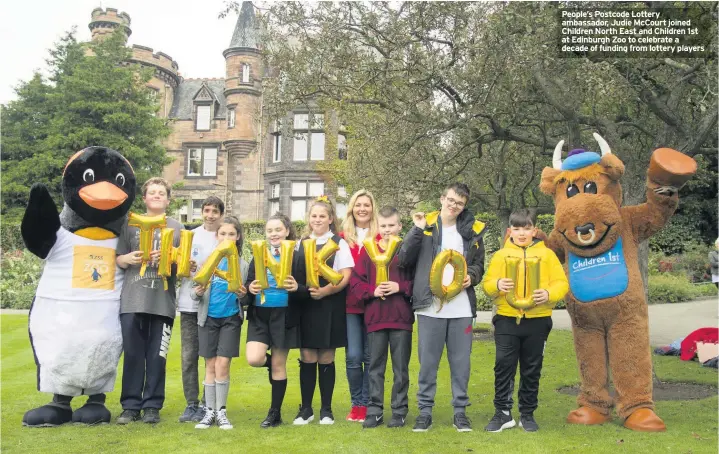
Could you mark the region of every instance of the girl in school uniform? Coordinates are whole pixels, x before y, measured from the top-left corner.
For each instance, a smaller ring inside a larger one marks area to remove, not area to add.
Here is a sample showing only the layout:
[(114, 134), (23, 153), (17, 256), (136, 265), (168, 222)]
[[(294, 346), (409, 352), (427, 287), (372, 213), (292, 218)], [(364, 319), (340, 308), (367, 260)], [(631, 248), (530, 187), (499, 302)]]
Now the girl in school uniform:
[[(347, 421), (363, 422), (366, 416), (369, 399), (369, 362), (370, 358), (367, 333), (367, 328), (364, 321), (364, 314), (365, 306), (364, 302), (348, 289), (346, 304), (347, 342), (346, 355), (346, 370), (351, 400), (351, 412), (346, 416)], [(365, 238), (373, 238), (380, 239), (378, 227), (376, 203), (373, 195), (368, 191), (361, 189), (352, 195), (349, 202), (346, 215), (342, 225), (340, 236), (347, 241), (355, 263), (363, 248), (363, 242)]]
[[(251, 261), (246, 285), (248, 289), (248, 328), (246, 354), (249, 365), (255, 367), (268, 367), (271, 387), (271, 405), (267, 416), (260, 426), (262, 428), (276, 427), (282, 424), (281, 409), (287, 386), (286, 364), (289, 350), (300, 347), (300, 312), (302, 301), (308, 298), (309, 294), (304, 283), (304, 267), (296, 254), (293, 259), (292, 275), (287, 278), (283, 288), (277, 288), (277, 283), (268, 268), (266, 271), (269, 288), (262, 290), (255, 275), (254, 257)], [(276, 261), (280, 261), (280, 248), (282, 240), (296, 240), (295, 228), (287, 216), (278, 212), (268, 219), (265, 230), (270, 252)], [(298, 284), (297, 278), (301, 281), (303, 285)]]
[[(331, 407), (335, 381), (335, 349), (346, 347), (346, 289), (354, 263), (348, 243), (337, 235), (335, 210), (331, 201), (324, 195), (310, 202), (307, 217), (307, 226), (302, 239), (315, 238), (318, 252), (331, 238), (340, 248), (326, 263), (344, 276), (338, 285), (333, 285), (320, 276), (319, 280), (320, 288), (308, 288), (309, 297), (302, 305), (300, 321), (301, 336), (300, 384), (302, 403), (293, 424), (303, 425), (315, 420), (312, 404), (316, 383), (318, 380), (321, 398), (320, 424), (334, 424), (334, 418)], [(295, 254), (304, 261), (304, 250), (301, 242)]]
[[(239, 357), (240, 349), (239, 347), (243, 314), (240, 301), (245, 295), (244, 288), (237, 292), (228, 292), (228, 281), (214, 275), (207, 288), (200, 286), (193, 287), (191, 297), (198, 301), (198, 321), (199, 355), (205, 358), (205, 370), (204, 391), (206, 402), (204, 417), (194, 428), (207, 429), (214, 425), (225, 430), (234, 428), (225, 412), (230, 383), (230, 366), (232, 358)], [(218, 242), (225, 240), (235, 241), (238, 251), (242, 253), (243, 235), (240, 222), (232, 216), (226, 216), (218, 229), (217, 236)], [(241, 278), (247, 276), (248, 264), (240, 258)], [(223, 258), (217, 268), (224, 271), (228, 270), (228, 258)]]

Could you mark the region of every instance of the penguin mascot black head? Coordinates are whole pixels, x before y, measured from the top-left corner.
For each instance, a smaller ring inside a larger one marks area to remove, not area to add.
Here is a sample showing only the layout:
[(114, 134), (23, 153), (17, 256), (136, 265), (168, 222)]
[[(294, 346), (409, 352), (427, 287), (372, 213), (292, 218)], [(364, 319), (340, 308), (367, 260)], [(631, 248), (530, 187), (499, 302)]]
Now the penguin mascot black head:
[[(37, 183), (32, 186), (28, 203), (21, 226), (23, 240), (28, 250), (46, 261), (29, 316), (30, 339), (37, 365), (38, 391), (54, 394), (52, 403), (28, 411), (23, 418), (23, 425), (30, 427), (56, 426), (70, 421), (87, 424), (108, 423), (112, 417), (104, 404), (106, 392), (113, 390), (122, 344), (119, 315), (123, 272), (115, 263), (118, 238), (136, 194), (136, 181), (132, 166), (119, 152), (105, 147), (88, 147), (72, 155), (65, 167), (62, 180), (63, 210), (59, 214), (45, 184)], [(71, 406), (72, 397), (88, 394), (87, 403), (73, 412)]]

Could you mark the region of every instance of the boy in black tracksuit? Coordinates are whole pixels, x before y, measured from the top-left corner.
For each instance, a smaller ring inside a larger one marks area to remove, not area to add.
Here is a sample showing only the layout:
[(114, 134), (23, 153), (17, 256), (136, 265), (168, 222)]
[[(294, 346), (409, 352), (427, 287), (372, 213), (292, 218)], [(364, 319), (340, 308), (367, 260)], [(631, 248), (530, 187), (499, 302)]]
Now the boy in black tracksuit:
[[(121, 299), (120, 321), (123, 340), (124, 361), (120, 402), (124, 410), (117, 420), (117, 424), (126, 424), (139, 419), (141, 409), (143, 422), (152, 424), (160, 422), (159, 411), (164, 405), (166, 361), (175, 313), (175, 265), (171, 277), (167, 278), (167, 290), (165, 290), (163, 279), (158, 273), (157, 263), (159, 259), (160, 229), (154, 230), (152, 261), (148, 263), (144, 275), (139, 275), (142, 262), (142, 253), (139, 246), (139, 229), (125, 225), (118, 240), (116, 264), (125, 270)], [(170, 191), (169, 183), (161, 178), (152, 178), (143, 185), (143, 199), (147, 208), (147, 215), (151, 216), (164, 214), (169, 203)], [(183, 226), (174, 219), (166, 218), (167, 227), (175, 229), (173, 244), (177, 248)]]

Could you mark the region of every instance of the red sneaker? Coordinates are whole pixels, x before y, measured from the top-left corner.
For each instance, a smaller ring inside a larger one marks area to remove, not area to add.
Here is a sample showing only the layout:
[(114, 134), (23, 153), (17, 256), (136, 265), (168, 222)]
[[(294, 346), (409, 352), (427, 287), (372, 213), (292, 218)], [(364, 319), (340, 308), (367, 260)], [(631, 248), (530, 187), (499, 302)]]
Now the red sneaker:
[(347, 415), (346, 420), (349, 421), (357, 422), (359, 421), (363, 421), (363, 419), (361, 420), (359, 419), (360, 415), (360, 408), (362, 407), (357, 407), (353, 406), (349, 414)]
[(359, 417), (358, 417), (357, 421), (362, 422), (364, 422), (366, 418), (367, 414), (367, 407), (365, 406), (359, 406), (358, 409), (359, 409), (358, 414)]

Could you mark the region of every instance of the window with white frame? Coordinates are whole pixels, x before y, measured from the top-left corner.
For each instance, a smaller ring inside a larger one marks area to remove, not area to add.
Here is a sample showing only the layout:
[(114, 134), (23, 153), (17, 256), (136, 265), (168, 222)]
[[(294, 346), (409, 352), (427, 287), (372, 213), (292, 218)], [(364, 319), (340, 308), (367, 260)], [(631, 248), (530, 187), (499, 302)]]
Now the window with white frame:
[(291, 217), (290, 215), (292, 221), (300, 221), (305, 219), (306, 209), (306, 199), (301, 199), (297, 200), (292, 200), (291, 209)]
[(324, 194), (324, 182), (309, 182), (309, 194), (308, 192), (309, 197), (317, 197)]
[(324, 194), (324, 189), (325, 187), (324, 182), (309, 181), (311, 182), (299, 181), (294, 181), (291, 185), (291, 196), (292, 200), (291, 205), (291, 220), (304, 220), (306, 212), (308, 200), (312, 199)]
[(210, 130), (211, 110), (211, 106), (200, 105), (196, 107), (196, 130), (201, 131)]
[(311, 124), (311, 129), (324, 129), (324, 115), (322, 114), (314, 114), (312, 115)]
[(311, 133), (310, 160), (324, 160), (325, 137), (325, 133), (316, 133)]
[(188, 151), (188, 155), (187, 176), (199, 176), (214, 177), (217, 173), (217, 148), (190, 148)]
[(309, 129), (309, 114), (295, 114), (294, 117), (294, 129), (302, 129), (306, 130)]
[(242, 83), (250, 83), (250, 65), (245, 63), (243, 64), (242, 65)]
[(279, 182), (275, 183), (270, 183), (270, 193), (268, 198), (269, 206), (269, 214), (270, 216), (279, 211), (280, 184)]
[(282, 134), (282, 125), (281, 120), (275, 120), (272, 133), (273, 147), (272, 155), (273, 157), (272, 162), (276, 163), (281, 161)]
[(193, 199), (192, 202), (192, 217), (190, 221), (192, 221), (203, 218), (202, 217), (202, 207), (203, 199)]
[(279, 206), (279, 201), (270, 201), (269, 204), (269, 216), (271, 216), (280, 211)]
[(234, 128), (235, 126), (235, 109), (233, 108), (228, 110), (228, 128)]
[(307, 161), (308, 145), (308, 133), (296, 133), (294, 137), (293, 146), (293, 161)]

